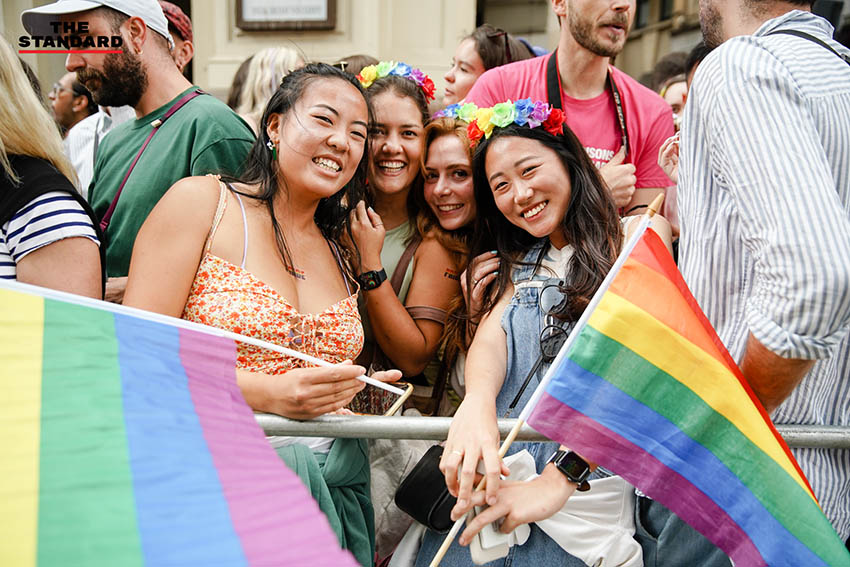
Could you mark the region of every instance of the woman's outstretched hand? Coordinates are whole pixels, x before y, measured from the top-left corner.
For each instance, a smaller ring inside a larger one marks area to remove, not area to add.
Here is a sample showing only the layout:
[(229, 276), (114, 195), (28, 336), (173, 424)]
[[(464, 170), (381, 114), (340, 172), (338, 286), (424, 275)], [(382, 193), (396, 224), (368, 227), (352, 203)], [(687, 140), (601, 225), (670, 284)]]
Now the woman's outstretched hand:
[[(500, 486), (497, 502), (476, 515), (469, 523), (459, 539), (460, 545), (468, 545), (474, 536), (486, 525), (501, 520), (500, 529), (501, 533), (509, 533), (520, 525), (547, 519), (559, 511), (576, 490), (576, 485), (567, 481), (564, 476), (551, 465), (546, 468), (541, 475), (532, 480), (522, 482), (504, 481)], [(472, 505), (478, 507), (486, 506), (484, 493), (474, 493), (472, 497)]]
[(452, 421), (440, 465), (440, 470), (444, 473), (448, 491), (459, 500), (452, 511), (452, 518), (457, 519), (467, 512), (472, 504), (472, 494), (477, 482), (477, 469), (479, 461), (483, 459), (487, 478), (486, 491), (486, 499), (489, 504), (495, 504), (499, 488), (500, 474), (509, 474), (509, 470), (502, 462), (498, 454), (499, 446), (499, 436), (494, 403), (468, 396), (461, 404)]

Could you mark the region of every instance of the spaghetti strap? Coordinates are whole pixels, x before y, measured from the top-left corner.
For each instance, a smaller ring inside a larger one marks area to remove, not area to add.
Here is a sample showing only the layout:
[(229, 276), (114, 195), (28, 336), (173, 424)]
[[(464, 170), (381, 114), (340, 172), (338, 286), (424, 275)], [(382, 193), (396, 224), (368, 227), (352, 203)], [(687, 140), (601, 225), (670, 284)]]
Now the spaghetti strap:
[(216, 210), (207, 238), (205, 242), (204, 251), (205, 254), (209, 252), (215, 233), (226, 209), (226, 202), (227, 190), (223, 182), (219, 179), (220, 194)]
[(329, 246), (336, 260), (339, 269), (344, 281), (348, 295), (352, 295), (351, 288), (349, 284), (349, 278), (345, 269), (343, 265), (340, 253), (336, 244), (329, 240), (327, 240)]
[(241, 266), (244, 270), (247, 256), (248, 244), (248, 233), (247, 220), (246, 215), (245, 208), (240, 195), (232, 187), (228, 185), (236, 198), (240, 206), (243, 222), (244, 241), (243, 252), (240, 268)]

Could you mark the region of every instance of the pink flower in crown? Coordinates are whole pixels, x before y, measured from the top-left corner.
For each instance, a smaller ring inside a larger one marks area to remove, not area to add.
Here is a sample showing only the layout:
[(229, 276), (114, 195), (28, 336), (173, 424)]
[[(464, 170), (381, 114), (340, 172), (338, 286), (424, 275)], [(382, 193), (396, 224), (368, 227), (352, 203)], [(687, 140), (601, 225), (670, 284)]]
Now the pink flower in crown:
[(549, 115), (549, 104), (539, 101), (537, 101), (534, 106), (527, 119), (529, 127), (533, 128), (537, 127), (547, 119)]
[(409, 78), (421, 86), (423, 85), (427, 76), (420, 70), (414, 67), (409, 74)]

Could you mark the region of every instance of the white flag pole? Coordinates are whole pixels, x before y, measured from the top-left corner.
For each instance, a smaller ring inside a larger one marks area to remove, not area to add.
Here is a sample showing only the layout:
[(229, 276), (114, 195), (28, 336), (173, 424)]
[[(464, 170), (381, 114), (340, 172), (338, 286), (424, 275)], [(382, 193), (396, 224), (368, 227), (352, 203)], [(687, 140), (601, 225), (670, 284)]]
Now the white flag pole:
[[(502, 444), (499, 451), (500, 458), (504, 457), (507, 451), (542, 396), (555, 371), (572, 346), (594, 310), (650, 224), (651, 220), (663, 203), (664, 195), (660, 194), (654, 199), (641, 219), (635, 231), (626, 243), (615, 262), (602, 282), (584, 311), (554, 360), (536, 388), (528, 402), (523, 409), (515, 425)], [(447, 552), (452, 542), (458, 534), (466, 519), (465, 515), (456, 521), (447, 535), (429, 567), (439, 567), (440, 563)], [(475, 492), (482, 490), (486, 487), (486, 475), (475, 488)]]
[[(113, 313), (125, 315), (184, 329), (196, 331), (208, 335), (225, 338), (263, 348), (319, 366), (330, 367), (334, 364), (295, 350), (221, 329), (173, 317), (81, 296), (51, 289), (35, 286), (14, 281), (0, 280), (0, 289), (4, 288), (28, 294), (57, 300)], [(358, 380), (398, 395), (405, 394), (403, 390), (367, 376), (363, 374)]]

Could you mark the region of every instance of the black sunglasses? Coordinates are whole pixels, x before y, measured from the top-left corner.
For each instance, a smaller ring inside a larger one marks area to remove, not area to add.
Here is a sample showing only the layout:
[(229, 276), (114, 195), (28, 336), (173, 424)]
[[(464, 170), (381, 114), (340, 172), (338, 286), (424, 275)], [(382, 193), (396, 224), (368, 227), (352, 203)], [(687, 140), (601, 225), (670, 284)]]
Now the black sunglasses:
[(567, 297), (563, 290), (564, 280), (553, 278), (545, 281), (538, 297), (538, 307), (545, 316), (545, 324), (539, 336), (539, 341), (541, 353), (525, 378), (518, 392), (506, 412), (505, 417), (509, 417), (511, 412), (515, 408), (534, 375), (543, 363), (552, 363), (566, 341), (568, 334), (558, 316), (565, 312), (567, 304)]

